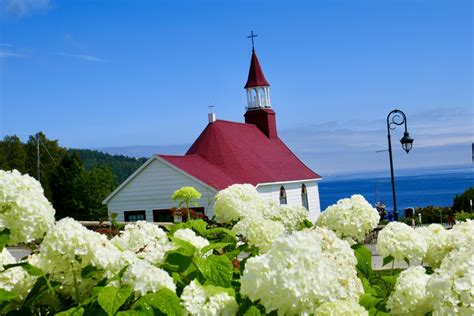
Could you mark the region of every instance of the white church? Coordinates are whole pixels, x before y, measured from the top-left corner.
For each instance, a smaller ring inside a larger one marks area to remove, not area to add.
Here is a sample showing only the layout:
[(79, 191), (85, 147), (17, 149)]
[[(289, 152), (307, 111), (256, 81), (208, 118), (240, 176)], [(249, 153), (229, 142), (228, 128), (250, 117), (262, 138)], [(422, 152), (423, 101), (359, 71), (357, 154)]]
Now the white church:
[(144, 220), (156, 222), (166, 222), (173, 221), (170, 209), (177, 206), (171, 198), (174, 191), (184, 186), (193, 186), (203, 194), (195, 211), (203, 213), (212, 219), (213, 213), (213, 198), (217, 192), (231, 185), (247, 183), (254, 185), (263, 197), (281, 204), (301, 205), (307, 208), (311, 219), (315, 220), (320, 215), (320, 206), (318, 182), (321, 177), (305, 165), (278, 137), (275, 113), (272, 109), (269, 91), (270, 85), (266, 80), (254, 49), (252, 49), (251, 63), (247, 82), (245, 86), (247, 97), (247, 105), (245, 115), (245, 123), (216, 119), (214, 112), (209, 114), (209, 123), (184, 155), (164, 155), (156, 154), (151, 157), (135, 172), (112, 192), (103, 202), (108, 208), (109, 214), (117, 212), (119, 221), (131, 221)]

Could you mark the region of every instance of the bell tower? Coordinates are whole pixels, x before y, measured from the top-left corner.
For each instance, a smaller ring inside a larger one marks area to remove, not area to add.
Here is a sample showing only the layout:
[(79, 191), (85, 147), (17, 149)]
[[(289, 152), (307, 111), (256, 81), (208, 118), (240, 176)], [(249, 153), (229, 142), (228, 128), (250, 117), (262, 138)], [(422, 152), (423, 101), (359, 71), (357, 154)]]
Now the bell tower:
[(268, 138), (273, 139), (279, 138), (277, 136), (275, 112), (272, 110), (269, 91), (270, 86), (264, 75), (254, 48), (254, 39), (257, 35), (251, 32), (251, 35), (247, 37), (252, 39), (252, 53), (250, 67), (247, 82), (244, 88), (246, 89), (247, 97), (247, 104), (245, 116), (245, 123), (256, 125)]

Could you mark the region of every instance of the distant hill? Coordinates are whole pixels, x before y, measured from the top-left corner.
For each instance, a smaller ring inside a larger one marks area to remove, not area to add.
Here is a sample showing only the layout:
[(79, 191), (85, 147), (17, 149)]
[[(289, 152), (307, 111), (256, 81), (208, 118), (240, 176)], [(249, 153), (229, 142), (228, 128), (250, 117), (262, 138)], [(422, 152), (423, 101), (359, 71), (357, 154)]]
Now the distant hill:
[(186, 152), (190, 145), (186, 144), (187, 145), (146, 145), (124, 146), (96, 148), (96, 150), (114, 155), (123, 155), (131, 157), (149, 157), (155, 154), (182, 155)]
[(148, 158), (138, 158), (130, 157), (122, 155), (113, 155), (96, 150), (82, 149), (74, 149), (72, 148), (67, 150), (70, 152), (77, 152), (83, 163), (85, 169), (90, 170), (95, 167), (105, 165), (111, 168), (114, 173), (117, 177), (119, 183), (121, 183), (144, 163)]

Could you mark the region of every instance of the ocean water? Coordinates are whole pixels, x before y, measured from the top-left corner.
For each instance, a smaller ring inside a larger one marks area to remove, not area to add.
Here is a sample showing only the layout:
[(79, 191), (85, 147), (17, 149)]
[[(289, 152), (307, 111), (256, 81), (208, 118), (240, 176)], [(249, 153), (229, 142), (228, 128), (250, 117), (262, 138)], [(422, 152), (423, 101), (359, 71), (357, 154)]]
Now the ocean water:
[[(397, 203), (397, 208), (402, 215), (404, 209), (408, 207), (441, 206), (452, 206), (453, 200), (456, 194), (460, 194), (468, 188), (474, 186), (474, 172), (473, 165), (465, 165), (463, 166), (436, 168), (413, 170), (404, 170), (396, 171), (395, 176), (395, 183)], [(390, 171), (385, 172), (375, 172), (363, 174), (330, 176), (326, 176), (320, 181), (319, 186), (321, 205), (322, 210), (335, 203), (341, 198), (348, 197), (354, 194), (361, 194), (373, 205), (377, 202), (381, 202), (386, 204), (388, 210), (393, 210), (393, 201), (392, 197)]]

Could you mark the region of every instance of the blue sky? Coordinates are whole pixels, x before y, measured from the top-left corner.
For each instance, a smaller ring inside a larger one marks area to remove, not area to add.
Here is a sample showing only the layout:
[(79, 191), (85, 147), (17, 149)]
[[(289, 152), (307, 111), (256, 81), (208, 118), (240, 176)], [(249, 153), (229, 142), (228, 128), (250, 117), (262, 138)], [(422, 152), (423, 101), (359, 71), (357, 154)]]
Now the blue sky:
[[(154, 151), (181, 153), (191, 144), (207, 123), (208, 104), (213, 103), (218, 118), (242, 122), (246, 100), (244, 87), (250, 61), (251, 43), (246, 37), (251, 29), (257, 33), (256, 50), (271, 88), (272, 104), (276, 112), (280, 137), (308, 164), (320, 174), (367, 170), (388, 169), (387, 154), (374, 152), (386, 148), (386, 115), (394, 108), (401, 108), (408, 116), (409, 130), (415, 140), (413, 151), (407, 155), (395, 144), (396, 167), (403, 168), (470, 163), (473, 132), (472, 2), (458, 0), (432, 1), (171, 1), (94, 1), (0, 0), (1, 27), (0, 50), (1, 93), (0, 136), (15, 134), (25, 137), (40, 130), (65, 146), (84, 148), (114, 148), (115, 152), (149, 154)], [(395, 141), (403, 136), (400, 128), (394, 132)]]

